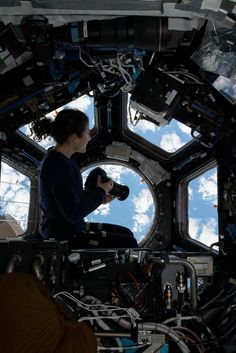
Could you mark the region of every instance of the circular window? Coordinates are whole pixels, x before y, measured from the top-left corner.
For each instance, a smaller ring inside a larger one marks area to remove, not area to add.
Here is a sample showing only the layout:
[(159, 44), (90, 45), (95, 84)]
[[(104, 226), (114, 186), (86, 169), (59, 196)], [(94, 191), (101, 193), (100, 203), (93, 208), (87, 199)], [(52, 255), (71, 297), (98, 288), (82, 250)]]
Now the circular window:
[[(155, 211), (155, 205), (153, 196), (148, 185), (138, 173), (124, 165), (110, 164), (103, 164), (98, 166), (103, 169), (111, 179), (120, 184), (128, 186), (130, 191), (128, 196), (125, 200), (121, 201), (117, 199), (113, 200), (111, 203), (103, 204), (92, 213), (87, 216), (85, 220), (89, 222), (110, 223), (124, 226), (130, 229), (133, 233), (138, 242), (142, 241), (149, 232), (153, 223)], [(82, 173), (84, 182), (92, 169), (98, 165), (88, 168)]]

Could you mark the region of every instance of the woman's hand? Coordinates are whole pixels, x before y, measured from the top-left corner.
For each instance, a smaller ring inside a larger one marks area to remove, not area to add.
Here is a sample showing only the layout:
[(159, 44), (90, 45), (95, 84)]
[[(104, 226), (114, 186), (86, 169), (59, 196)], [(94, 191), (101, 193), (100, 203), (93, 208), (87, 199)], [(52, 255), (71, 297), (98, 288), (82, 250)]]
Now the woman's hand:
[(106, 204), (112, 201), (116, 198), (115, 196), (110, 194), (106, 194), (103, 198), (103, 200), (102, 204)]
[(95, 186), (102, 188), (106, 193), (107, 195), (109, 192), (113, 187), (113, 181), (111, 179), (104, 183), (101, 182), (101, 175), (98, 175), (97, 181), (97, 185)]

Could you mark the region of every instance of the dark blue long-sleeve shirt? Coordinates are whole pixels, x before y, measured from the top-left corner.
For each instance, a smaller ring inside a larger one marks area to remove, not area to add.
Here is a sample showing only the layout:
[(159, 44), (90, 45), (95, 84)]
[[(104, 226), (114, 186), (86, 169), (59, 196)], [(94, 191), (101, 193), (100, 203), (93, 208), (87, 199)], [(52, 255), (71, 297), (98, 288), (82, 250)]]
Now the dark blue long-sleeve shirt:
[(102, 202), (105, 191), (99, 187), (95, 188), (93, 194), (83, 190), (82, 176), (77, 163), (74, 158), (69, 159), (61, 153), (55, 150), (50, 150), (45, 156), (41, 164), (40, 177), (40, 206), (42, 213), (41, 233), (45, 239), (52, 237), (61, 240), (69, 239), (74, 235), (81, 233), (85, 223), (83, 218), (96, 209)]

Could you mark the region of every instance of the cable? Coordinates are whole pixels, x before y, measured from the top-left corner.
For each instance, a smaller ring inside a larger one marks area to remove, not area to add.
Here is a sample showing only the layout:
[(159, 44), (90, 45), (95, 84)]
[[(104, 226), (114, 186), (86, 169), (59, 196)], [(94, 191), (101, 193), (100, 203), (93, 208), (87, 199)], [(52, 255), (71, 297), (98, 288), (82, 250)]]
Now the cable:
[(125, 83), (120, 89), (124, 92), (129, 92), (133, 87), (133, 80), (129, 72), (124, 68), (128, 68), (132, 69), (132, 72), (135, 73), (136, 71), (135, 66), (132, 64), (127, 64), (121, 61), (125, 58), (125, 55), (120, 55), (117, 51), (117, 58), (115, 59), (109, 59), (109, 65), (104, 64), (101, 59), (100, 64), (101, 68), (105, 71), (108, 72), (113, 75), (121, 75), (122, 79), (126, 82)]
[[(192, 343), (201, 343), (201, 340), (199, 336), (194, 332), (188, 328), (181, 326), (175, 326), (171, 328), (178, 332), (179, 331), (186, 331), (192, 334), (192, 336), (197, 340), (195, 341), (192, 339), (191, 338)], [(204, 352), (201, 347), (197, 347), (199, 351), (199, 353), (204, 353)], [(182, 338), (186, 338), (190, 341), (188, 336), (186, 336)]]
[(126, 318), (130, 316), (129, 315), (125, 315), (111, 316), (102, 316), (101, 315), (94, 317), (94, 318), (90, 316), (84, 317), (79, 318), (78, 321), (79, 322), (86, 321), (90, 320), (90, 322), (92, 318), (92, 320), (107, 319), (118, 320), (122, 318)]
[[(54, 298), (63, 295), (69, 299), (75, 302), (77, 305), (85, 310), (93, 312), (97, 312), (101, 311), (103, 313), (107, 311), (109, 316), (100, 316), (97, 318), (109, 318), (116, 321), (117, 319), (119, 323), (121, 319), (125, 317), (129, 317), (131, 321), (131, 322), (125, 320), (129, 325), (130, 328), (136, 326), (136, 321), (139, 317), (139, 314), (132, 308), (126, 309), (128, 308), (123, 308), (111, 305), (101, 304), (89, 304), (91, 305), (86, 304), (79, 300), (69, 293), (64, 291), (58, 293), (54, 295)], [(115, 311), (122, 311), (126, 313), (126, 315), (120, 315), (116, 316)], [(91, 317), (82, 317), (80, 321), (87, 320), (91, 320)]]
[[(117, 280), (117, 287), (118, 293), (123, 300), (126, 304), (135, 306), (135, 309), (140, 310), (141, 306), (143, 305), (144, 299), (142, 294), (143, 290), (141, 287), (141, 284), (140, 284), (132, 273), (127, 271), (121, 271), (118, 273)], [(129, 291), (130, 287), (129, 285), (133, 286), (132, 287), (134, 297), (132, 298)], [(127, 291), (122, 284), (123, 284), (124, 282), (129, 286)]]
[[(96, 316), (96, 320), (98, 325), (105, 331), (110, 331), (112, 330), (110, 326), (106, 324), (103, 320), (101, 320), (97, 314), (97, 311), (94, 311), (94, 313)], [(123, 352), (123, 348), (122, 342), (120, 338), (116, 337), (115, 340), (118, 346), (121, 347), (120, 352)], [(90, 296), (87, 296), (83, 298), (84, 301), (89, 300), (95, 300), (97, 304), (98, 303), (101, 303), (100, 300), (97, 299)], [(92, 317), (91, 320), (92, 321), (93, 321)], [(79, 321), (81, 321), (80, 319)]]
[(190, 329), (186, 327), (180, 326), (175, 326), (171, 328), (173, 329), (186, 331), (192, 334), (200, 344), (201, 341), (201, 338), (193, 331)]
[(83, 64), (84, 62), (84, 65), (90, 68), (94, 68), (96, 66), (94, 65), (88, 64), (87, 61), (86, 63), (84, 59), (82, 59), (82, 54), (81, 56), (82, 50), (80, 46), (79, 51), (79, 59), (80, 59)]
[(173, 340), (178, 346), (183, 353), (190, 353), (190, 350), (182, 339), (176, 332), (169, 327), (162, 324), (152, 323), (141, 323), (143, 324), (138, 324), (138, 330), (145, 331), (143, 330), (157, 331), (161, 332), (165, 334)]
[[(186, 341), (193, 343), (196, 343), (191, 337), (187, 336), (182, 332), (180, 332), (177, 330), (176, 330), (179, 335), (180, 333), (181, 338)], [(197, 349), (199, 353), (204, 353), (204, 350), (203, 352), (202, 347), (196, 346)]]
[(166, 74), (171, 77), (177, 80), (184, 85), (185, 81), (183, 81), (174, 75), (171, 74), (177, 74), (185, 76), (192, 79), (195, 82), (191, 82), (189, 83), (194, 83), (198, 84), (203, 85), (203, 82), (199, 80), (196, 76), (191, 73), (182, 71), (175, 71), (177, 70), (171, 71), (166, 71), (161, 68), (158, 68), (158, 70), (165, 74)]
[[(107, 347), (99, 346), (97, 347), (98, 351), (107, 351), (105, 350), (112, 351), (119, 351), (122, 349), (119, 347)], [(122, 348), (123, 350), (126, 349), (124, 350), (128, 349), (126, 350), (133, 349), (137, 349), (148, 346), (146, 345), (136, 345), (134, 346), (123, 346)]]
[[(138, 317), (138, 313), (131, 308), (130, 309), (118, 307), (112, 305), (100, 304), (87, 304), (76, 298), (68, 292), (63, 291), (58, 293), (54, 295), (54, 299), (59, 296), (64, 296), (69, 299), (73, 301), (80, 307), (86, 310), (91, 312), (96, 315), (99, 311), (104, 312), (108, 311), (108, 315), (100, 315), (93, 318), (89, 316), (80, 318), (78, 321), (91, 320), (99, 320), (103, 318), (106, 319), (111, 319), (116, 322), (122, 327), (126, 329), (130, 329), (136, 325), (136, 321)], [(142, 324), (138, 324), (138, 330), (146, 330), (157, 331), (161, 332), (165, 334), (172, 339), (180, 348), (181, 352), (186, 353), (191, 353), (187, 346), (184, 342), (182, 337), (177, 334), (173, 329), (167, 326), (162, 324), (152, 323), (144, 323)], [(123, 311), (127, 314), (121, 315), (116, 315), (114, 311)], [(87, 296), (84, 300), (98, 300), (91, 296)], [(112, 350), (112, 348), (102, 346), (100, 350)], [(113, 347), (113, 350), (121, 350), (121, 347)], [(126, 317), (130, 317), (131, 322), (124, 319)], [(188, 319), (191, 318), (195, 318), (200, 319), (197, 317), (184, 317)], [(135, 348), (139, 348), (142, 346), (138, 346)], [(131, 349), (128, 346), (127, 349)], [(169, 319), (165, 321), (169, 321)], [(175, 319), (176, 318), (170, 318)]]
[(189, 320), (195, 320), (199, 322), (202, 322), (202, 318), (201, 318), (197, 316), (182, 316), (184, 317), (176, 318), (178, 317), (173, 317), (166, 320), (161, 323), (165, 325), (166, 325), (166, 324), (171, 322), (180, 320), (180, 321), (184, 320), (182, 321)]

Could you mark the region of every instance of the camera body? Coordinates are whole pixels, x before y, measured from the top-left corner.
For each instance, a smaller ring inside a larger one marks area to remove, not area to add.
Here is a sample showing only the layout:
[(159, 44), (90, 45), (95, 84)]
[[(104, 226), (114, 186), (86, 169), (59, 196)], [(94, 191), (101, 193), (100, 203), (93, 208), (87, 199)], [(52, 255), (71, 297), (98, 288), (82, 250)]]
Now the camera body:
[[(112, 179), (108, 177), (106, 173), (102, 168), (98, 167), (97, 167), (90, 172), (85, 182), (85, 189), (90, 192), (94, 192), (93, 191), (97, 184), (97, 179), (99, 174), (101, 177), (101, 182), (104, 183)], [(129, 190), (128, 186), (119, 184), (114, 181), (113, 182), (113, 186), (109, 193), (110, 194), (118, 198), (118, 200), (122, 201), (126, 199), (127, 198), (129, 194)]]

